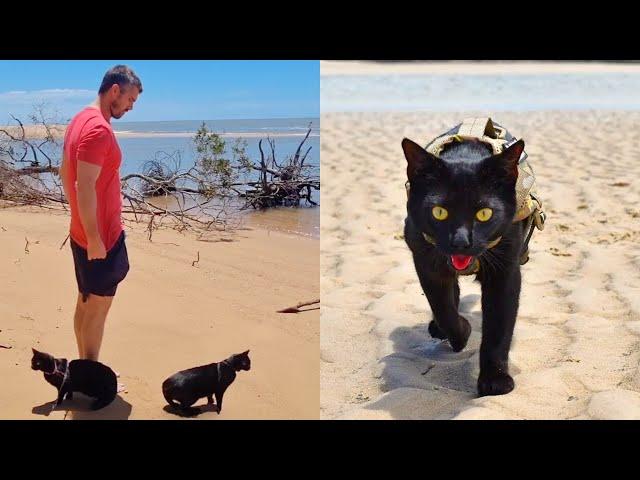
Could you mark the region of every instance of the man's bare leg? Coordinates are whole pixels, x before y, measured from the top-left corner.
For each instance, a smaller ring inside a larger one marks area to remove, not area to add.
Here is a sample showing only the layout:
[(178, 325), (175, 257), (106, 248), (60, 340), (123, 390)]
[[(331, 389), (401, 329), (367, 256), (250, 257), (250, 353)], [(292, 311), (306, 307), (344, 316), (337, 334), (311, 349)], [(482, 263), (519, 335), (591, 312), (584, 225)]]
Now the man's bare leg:
[(86, 310), (86, 304), (82, 300), (82, 293), (78, 293), (77, 301), (76, 306), (74, 317), (74, 328), (78, 349), (78, 354), (80, 359), (84, 358), (84, 352), (82, 338), (82, 329), (83, 321)]
[[(89, 295), (86, 304), (84, 315), (82, 319), (82, 344), (84, 356), (80, 357), (89, 360), (98, 361), (99, 354), (103, 337), (106, 318), (113, 300), (113, 297)], [(117, 391), (120, 392), (126, 388), (124, 384), (118, 383)]]
[(103, 337), (105, 321), (114, 297), (101, 296), (90, 294), (85, 305), (85, 310), (82, 321), (81, 332), (83, 355), (81, 358), (96, 361), (98, 361), (99, 354)]

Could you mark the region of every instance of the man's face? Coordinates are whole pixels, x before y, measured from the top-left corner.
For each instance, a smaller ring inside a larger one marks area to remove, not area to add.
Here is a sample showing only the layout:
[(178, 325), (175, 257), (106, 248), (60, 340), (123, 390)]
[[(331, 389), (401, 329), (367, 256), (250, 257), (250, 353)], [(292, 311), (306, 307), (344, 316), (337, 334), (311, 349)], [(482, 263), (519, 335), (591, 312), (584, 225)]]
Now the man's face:
[(122, 117), (127, 112), (133, 109), (133, 106), (139, 95), (139, 91), (137, 87), (130, 85), (121, 89), (116, 83), (112, 88), (112, 100), (110, 106), (111, 117), (118, 119)]

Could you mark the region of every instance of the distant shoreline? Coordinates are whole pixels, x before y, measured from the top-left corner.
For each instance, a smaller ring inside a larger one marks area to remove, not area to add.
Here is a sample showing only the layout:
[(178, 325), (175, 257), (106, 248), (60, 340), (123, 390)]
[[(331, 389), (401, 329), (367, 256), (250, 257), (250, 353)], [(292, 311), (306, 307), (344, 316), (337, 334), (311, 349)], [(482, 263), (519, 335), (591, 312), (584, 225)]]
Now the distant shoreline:
[[(197, 131), (189, 132), (138, 132), (127, 130), (119, 130), (115, 129), (114, 132), (117, 136), (129, 138), (172, 138), (191, 137), (195, 135)], [(221, 133), (215, 132), (221, 137), (244, 138), (263, 138), (270, 137), (274, 138), (283, 137), (305, 137), (306, 131), (301, 131), (297, 133), (287, 133), (270, 131), (260, 132), (227, 132)], [(25, 134), (27, 138), (44, 138), (46, 134), (45, 128), (40, 125), (24, 125)], [(62, 139), (66, 130), (66, 125), (56, 124), (49, 127), (55, 139)], [(0, 130), (7, 130), (12, 136), (20, 135), (20, 128), (14, 125), (10, 126), (0, 126)], [(313, 137), (320, 137), (319, 133), (312, 133), (308, 136)]]
[[(175, 138), (186, 137), (193, 137), (197, 132), (144, 132), (122, 131), (114, 130), (114, 133), (118, 136), (133, 138), (173, 137)], [(297, 133), (290, 133), (268, 132), (261, 133), (255, 132), (230, 132), (222, 133), (214, 132), (223, 137), (246, 138), (287, 137), (304, 137), (307, 132)], [(310, 137), (318, 137), (321, 135), (312, 133), (311, 132)]]
[(447, 75), (494, 75), (498, 74), (519, 75), (568, 74), (629, 73), (640, 73), (640, 63), (613, 63), (601, 61), (579, 62), (509, 61), (416, 61), (394, 62), (359, 61), (320, 61), (320, 76), (327, 76), (396, 74), (401, 75), (417, 75), (421, 74), (436, 75), (440, 74)]

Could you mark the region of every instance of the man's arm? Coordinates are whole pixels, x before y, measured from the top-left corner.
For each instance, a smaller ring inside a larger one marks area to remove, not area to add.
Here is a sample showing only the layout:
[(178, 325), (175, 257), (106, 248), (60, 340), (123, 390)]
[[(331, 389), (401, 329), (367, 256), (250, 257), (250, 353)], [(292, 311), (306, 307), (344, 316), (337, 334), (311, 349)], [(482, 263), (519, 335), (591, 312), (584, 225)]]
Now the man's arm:
[[(95, 187), (96, 182), (99, 176), (102, 167), (94, 164), (82, 161), (78, 161), (77, 170), (77, 197), (79, 214), (87, 239), (87, 251), (89, 260), (96, 259), (102, 259), (106, 257), (106, 250), (97, 227), (97, 197)], [(65, 185), (65, 190), (71, 186)]]
[(63, 152), (63, 159), (61, 164), (59, 168), (58, 174), (61, 178), (63, 189), (64, 194), (68, 202), (70, 203), (70, 198), (69, 193), (72, 186), (68, 180), (68, 164), (67, 166), (68, 161), (66, 157)]

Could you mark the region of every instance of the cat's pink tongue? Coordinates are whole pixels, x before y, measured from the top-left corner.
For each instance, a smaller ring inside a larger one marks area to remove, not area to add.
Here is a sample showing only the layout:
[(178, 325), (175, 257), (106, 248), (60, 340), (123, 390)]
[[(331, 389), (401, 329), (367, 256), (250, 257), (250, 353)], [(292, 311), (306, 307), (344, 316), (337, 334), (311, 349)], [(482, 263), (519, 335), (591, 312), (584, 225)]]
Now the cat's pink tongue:
[(458, 255), (451, 255), (451, 260), (453, 265), (455, 269), (459, 270), (463, 270), (467, 268), (471, 262), (473, 258), (472, 256)]

